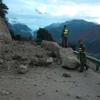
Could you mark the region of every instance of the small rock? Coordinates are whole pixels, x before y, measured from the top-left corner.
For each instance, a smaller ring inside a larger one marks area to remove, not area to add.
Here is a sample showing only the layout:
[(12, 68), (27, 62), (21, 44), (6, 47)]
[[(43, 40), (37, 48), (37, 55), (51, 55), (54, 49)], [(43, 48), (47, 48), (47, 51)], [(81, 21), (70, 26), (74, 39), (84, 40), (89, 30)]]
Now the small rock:
[(17, 54), (13, 56), (12, 59), (15, 60), (19, 60), (17, 61), (21, 60), (22, 56), (21, 58), (21, 55), (17, 55)]
[(34, 55), (38, 58), (43, 58), (43, 55), (39, 54)]
[(100, 83), (97, 83), (97, 85), (100, 85)]
[(4, 62), (3, 59), (0, 59), (0, 64), (2, 64)]
[(39, 86), (36, 84), (34, 84), (34, 86)]
[(68, 96), (70, 96), (69, 92), (67, 95)]
[(49, 76), (47, 76), (47, 79), (53, 79)]
[(11, 92), (7, 90), (2, 90), (0, 91), (0, 95), (2, 95), (2, 96), (11, 94), (13, 92)]
[(99, 95), (96, 97), (100, 98), (100, 95)]
[(47, 54), (49, 57), (57, 58), (57, 55), (55, 51), (52, 51)]
[(37, 94), (37, 96), (41, 96), (46, 94), (44, 92), (40, 92), (40, 90)]
[(39, 92), (38, 91), (37, 96), (42, 96), (42, 94), (43, 93)]
[(59, 92), (57, 89), (56, 92)]
[(47, 60), (47, 64), (52, 64), (53, 62), (53, 58), (51, 57), (50, 56)]
[(63, 77), (71, 77), (71, 75), (66, 73), (65, 74), (64, 72)]
[(20, 65), (17, 71), (17, 72), (21, 74), (25, 74), (28, 70), (28, 67), (24, 65)]
[(83, 97), (77, 96), (76, 97), (77, 99), (81, 99)]

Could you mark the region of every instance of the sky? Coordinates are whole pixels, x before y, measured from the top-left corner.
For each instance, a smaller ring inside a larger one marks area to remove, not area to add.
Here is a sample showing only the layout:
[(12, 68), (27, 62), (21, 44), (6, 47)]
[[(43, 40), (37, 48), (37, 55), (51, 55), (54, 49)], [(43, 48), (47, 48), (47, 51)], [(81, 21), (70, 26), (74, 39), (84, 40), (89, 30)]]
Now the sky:
[(39, 28), (40, 27), (44, 27), (53, 23), (59, 23), (70, 20), (75, 19), (82, 19), (93, 22), (98, 23), (100, 24), (100, 0), (3, 0), (6, 5), (7, 5), (9, 9), (8, 14), (7, 16), (10, 22), (15, 23), (23, 23), (27, 25), (32, 29), (34, 30)]

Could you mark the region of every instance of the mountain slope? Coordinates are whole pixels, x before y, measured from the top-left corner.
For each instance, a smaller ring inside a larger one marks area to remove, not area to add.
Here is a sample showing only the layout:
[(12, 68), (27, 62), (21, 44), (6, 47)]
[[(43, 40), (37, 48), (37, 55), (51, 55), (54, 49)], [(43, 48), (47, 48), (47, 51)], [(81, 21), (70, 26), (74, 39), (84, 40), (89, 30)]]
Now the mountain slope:
[(45, 28), (51, 33), (53, 37), (57, 42), (61, 42), (61, 35), (63, 28), (64, 25), (66, 24), (70, 32), (69, 39), (69, 41), (75, 43), (73, 44), (77, 44), (78, 40), (81, 39), (85, 42), (86, 46), (86, 47), (88, 54), (98, 57), (100, 56), (100, 44), (99, 46), (100, 40), (100, 25), (90, 22), (89, 22), (82, 20), (73, 20), (71, 21), (67, 21), (63, 23), (52, 24), (46, 27)]
[(9, 24), (10, 31), (11, 29), (14, 33), (14, 36), (19, 35), (22, 37), (20, 38), (30, 39), (28, 38), (32, 37), (32, 31), (27, 25), (19, 23), (15, 24)]
[(94, 55), (100, 57), (100, 25), (94, 25), (96, 26), (92, 27), (85, 32), (80, 34), (80, 36), (79, 37), (83, 39), (85, 41), (87, 48), (88, 52), (92, 54), (96, 54)]
[(96, 25), (93, 23), (82, 20), (73, 20), (71, 21), (67, 21), (63, 23), (59, 24), (52, 24), (49, 26), (45, 27), (52, 35), (57, 42), (60, 42), (61, 35), (63, 28), (64, 25), (66, 24), (70, 32), (70, 33), (69, 37), (70, 41), (76, 41), (80, 33), (87, 31), (88, 29)]

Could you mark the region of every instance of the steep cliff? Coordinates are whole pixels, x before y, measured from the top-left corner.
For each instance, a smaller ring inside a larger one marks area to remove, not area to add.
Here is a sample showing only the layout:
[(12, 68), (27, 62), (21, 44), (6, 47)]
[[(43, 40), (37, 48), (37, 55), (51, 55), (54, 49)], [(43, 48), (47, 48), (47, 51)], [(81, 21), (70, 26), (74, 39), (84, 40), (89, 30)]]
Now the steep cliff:
[(11, 40), (11, 38), (10, 33), (6, 24), (4, 21), (5, 20), (0, 17), (0, 39), (5, 39), (3, 38)]

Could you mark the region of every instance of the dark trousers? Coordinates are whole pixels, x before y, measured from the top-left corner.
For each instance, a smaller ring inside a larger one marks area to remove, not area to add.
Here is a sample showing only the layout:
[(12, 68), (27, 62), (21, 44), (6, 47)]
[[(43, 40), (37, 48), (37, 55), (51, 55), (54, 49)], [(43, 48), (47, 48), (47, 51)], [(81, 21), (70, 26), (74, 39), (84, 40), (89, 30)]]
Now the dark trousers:
[(87, 71), (88, 69), (89, 68), (87, 64), (86, 57), (80, 57), (80, 72), (83, 72), (85, 68)]
[(62, 37), (62, 47), (68, 47), (68, 37)]

